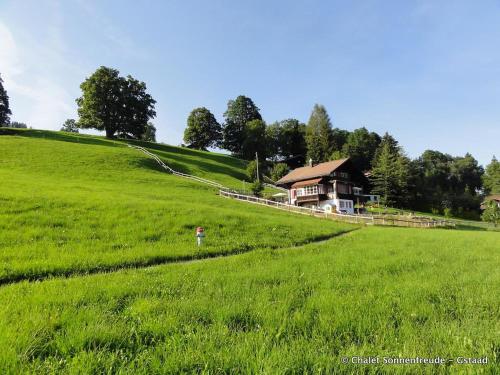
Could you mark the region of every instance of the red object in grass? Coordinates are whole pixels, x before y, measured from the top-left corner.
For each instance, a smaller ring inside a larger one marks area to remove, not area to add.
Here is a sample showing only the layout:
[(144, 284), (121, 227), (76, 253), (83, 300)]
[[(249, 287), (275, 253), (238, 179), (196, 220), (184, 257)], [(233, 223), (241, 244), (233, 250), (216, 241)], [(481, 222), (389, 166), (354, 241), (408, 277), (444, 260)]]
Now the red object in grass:
[(197, 235), (198, 233), (202, 233), (204, 232), (204, 228), (202, 227), (197, 227), (196, 231)]

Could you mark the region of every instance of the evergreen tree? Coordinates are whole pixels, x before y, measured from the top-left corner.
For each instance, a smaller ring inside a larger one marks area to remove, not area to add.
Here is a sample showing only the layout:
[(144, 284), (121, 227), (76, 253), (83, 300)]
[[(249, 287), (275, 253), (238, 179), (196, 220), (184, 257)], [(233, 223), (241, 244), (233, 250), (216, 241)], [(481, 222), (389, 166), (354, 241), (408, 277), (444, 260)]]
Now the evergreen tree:
[(0, 75), (0, 127), (4, 126), (9, 125), (10, 121), (10, 116), (12, 113), (9, 106), (9, 98), (5, 89), (4, 90), (3, 81)]
[(373, 187), (372, 192), (381, 196), (382, 203), (388, 206), (398, 205), (403, 207), (407, 204), (409, 197), (408, 191), (410, 175), (410, 162), (397, 142), (392, 136), (386, 133), (382, 139), (379, 146), (375, 152), (375, 156), (372, 165), (372, 171), (371, 182)]
[(372, 193), (380, 195), (381, 199), (381, 203), (387, 206), (391, 206), (394, 205), (397, 199), (397, 194), (398, 174), (396, 166), (397, 166), (397, 155), (392, 151), (389, 143), (382, 141), (377, 151), (377, 156), (373, 163), (371, 178), (372, 188)]
[(485, 191), (488, 194), (500, 194), (500, 161), (499, 163), (494, 155), (491, 162), (486, 168), (485, 173), (482, 178)]
[(241, 155), (243, 142), (244, 142), (246, 134), (246, 124), (253, 120), (262, 120), (259, 109), (250, 98), (240, 95), (234, 100), (229, 100), (226, 112), (224, 113), (225, 123), (222, 130), (223, 135), (222, 148), (223, 148), (237, 155)]
[(221, 126), (216, 120), (213, 114), (205, 107), (197, 108), (192, 110), (187, 120), (187, 126), (184, 133), (184, 140), (188, 145), (188, 147), (205, 150), (209, 147), (217, 146), (221, 139)]
[(306, 128), (306, 134), (305, 138), (307, 147), (307, 159), (311, 159), (315, 163), (327, 161), (331, 153), (331, 145), (332, 129), (330, 119), (324, 106), (316, 104), (314, 106)]

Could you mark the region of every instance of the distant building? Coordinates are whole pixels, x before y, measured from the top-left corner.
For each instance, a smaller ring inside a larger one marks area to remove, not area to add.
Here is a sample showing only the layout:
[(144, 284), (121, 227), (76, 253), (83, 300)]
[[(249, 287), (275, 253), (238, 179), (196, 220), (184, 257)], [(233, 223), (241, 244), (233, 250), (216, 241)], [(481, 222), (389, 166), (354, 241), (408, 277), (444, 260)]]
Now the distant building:
[(355, 213), (354, 206), (357, 204), (362, 204), (368, 201), (377, 202), (380, 198), (376, 195), (363, 194), (363, 189), (368, 185), (366, 177), (358, 170), (354, 166), (350, 159), (346, 158), (327, 162), (315, 165), (310, 165), (293, 170), (277, 182), (277, 186), (282, 186), (288, 190), (288, 200), (290, 204), (295, 205), (323, 209), (328, 212)]
[(500, 194), (494, 194), (492, 195), (486, 196), (484, 200), (481, 204), (481, 209), (486, 209), (487, 203), (491, 201), (495, 201), (497, 204), (499, 208), (500, 206)]

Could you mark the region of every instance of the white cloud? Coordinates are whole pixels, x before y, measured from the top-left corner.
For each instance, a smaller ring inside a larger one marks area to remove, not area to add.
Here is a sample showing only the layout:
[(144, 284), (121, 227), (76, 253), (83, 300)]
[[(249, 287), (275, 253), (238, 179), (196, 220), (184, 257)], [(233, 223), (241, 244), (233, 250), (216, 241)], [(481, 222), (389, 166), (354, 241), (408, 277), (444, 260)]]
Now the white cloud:
[[(65, 63), (63, 53), (64, 47), (62, 34), (58, 22), (52, 23), (48, 29), (49, 37), (46, 43), (42, 44), (38, 43), (36, 39), (29, 35), (16, 34), (5, 22), (0, 21), (0, 72), (4, 81), (4, 85), (10, 98), (10, 105), (13, 113), (12, 118), (17, 121), (25, 122), (31, 127), (45, 129), (58, 129), (65, 118), (74, 116), (76, 108), (74, 97), (64, 87), (60, 78), (54, 73), (61, 69)], [(56, 15), (59, 10), (54, 8)]]

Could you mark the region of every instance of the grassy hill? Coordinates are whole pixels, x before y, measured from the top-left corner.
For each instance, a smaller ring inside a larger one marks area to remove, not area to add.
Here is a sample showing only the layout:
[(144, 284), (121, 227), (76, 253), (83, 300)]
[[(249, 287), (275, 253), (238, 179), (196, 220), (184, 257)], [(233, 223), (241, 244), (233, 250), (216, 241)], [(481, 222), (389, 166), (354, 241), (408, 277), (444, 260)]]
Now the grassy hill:
[[(212, 188), (164, 173), (150, 158), (118, 141), (53, 132), (0, 130), (0, 153), (0, 302), (0, 373), (9, 373), (291, 373), (494, 373), (499, 370), (500, 292), (500, 232), (361, 227), (287, 213), (221, 198)], [(162, 145), (147, 145), (173, 167), (238, 188), (245, 163), (224, 155), (210, 154)], [(488, 357), (488, 365), (459, 365), (451, 361), (443, 365), (369, 365), (343, 364), (341, 358), (367, 355), (383, 357)], [(200, 224), (207, 229), (206, 245), (200, 250), (195, 246), (194, 228)]]
[[(97, 137), (84, 137), (59, 133), (35, 131), (19, 131), (13, 136), (1, 136), (0, 185), (0, 223), (3, 229), (0, 241), (0, 284), (14, 280), (42, 278), (52, 275), (69, 274), (161, 263), (166, 261), (208, 257), (230, 253), (236, 253), (264, 247), (285, 247), (339, 234), (355, 227), (324, 220), (320, 226), (314, 218), (298, 219), (287, 214), (220, 198), (214, 188), (164, 173), (154, 160), (120, 142), (107, 140)], [(192, 173), (213, 168), (215, 172), (210, 177), (224, 184), (237, 183), (235, 176), (242, 173), (242, 162), (228, 156), (214, 155), (215, 161), (200, 161), (201, 167), (195, 168), (196, 158), (203, 159), (203, 153), (178, 148), (180, 154), (175, 156), (175, 167)], [(198, 225), (207, 229), (206, 245), (200, 250), (195, 246), (194, 231)], [(176, 148), (166, 147), (157, 152), (170, 164)], [(224, 170), (231, 170), (232, 175), (225, 175)], [(226, 158), (227, 167), (220, 166)]]

